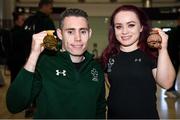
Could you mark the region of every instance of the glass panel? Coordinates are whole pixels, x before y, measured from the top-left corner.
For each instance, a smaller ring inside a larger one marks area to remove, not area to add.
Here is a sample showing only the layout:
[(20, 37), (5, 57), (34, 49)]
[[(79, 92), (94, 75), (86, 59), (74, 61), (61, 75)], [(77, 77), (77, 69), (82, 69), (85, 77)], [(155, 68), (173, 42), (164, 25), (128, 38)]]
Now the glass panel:
[(100, 56), (102, 52), (106, 46), (108, 42), (107, 38), (108, 34), (108, 17), (90, 17), (89, 19), (90, 25), (92, 29), (92, 36), (90, 40), (89, 41), (88, 45), (88, 49), (91, 53), (92, 52), (94, 48), (93, 45), (95, 42), (97, 45), (98, 56), (100, 57)]

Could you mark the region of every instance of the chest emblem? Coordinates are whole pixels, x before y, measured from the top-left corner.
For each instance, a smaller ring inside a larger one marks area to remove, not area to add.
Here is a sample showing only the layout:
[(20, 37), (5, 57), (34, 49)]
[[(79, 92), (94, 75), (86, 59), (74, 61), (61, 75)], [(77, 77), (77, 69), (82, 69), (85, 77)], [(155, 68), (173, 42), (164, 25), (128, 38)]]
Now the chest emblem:
[(91, 71), (92, 77), (92, 81), (96, 81), (97, 83), (98, 79), (98, 72), (94, 67)]
[(134, 62), (141, 62), (143, 60), (140, 58), (136, 58), (135, 57)]
[(66, 76), (66, 70), (61, 70), (63, 71), (56, 70), (56, 75), (59, 76), (60, 74), (64, 76)]
[(116, 61), (112, 58), (110, 58), (107, 65), (107, 72), (111, 72), (112, 71), (112, 67), (115, 62)]

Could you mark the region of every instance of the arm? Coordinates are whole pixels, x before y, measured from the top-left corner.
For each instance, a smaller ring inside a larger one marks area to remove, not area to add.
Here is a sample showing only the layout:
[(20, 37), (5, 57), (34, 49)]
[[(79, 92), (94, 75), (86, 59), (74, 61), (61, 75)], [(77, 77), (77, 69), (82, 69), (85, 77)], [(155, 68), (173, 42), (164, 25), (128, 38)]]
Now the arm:
[(21, 69), (15, 80), (13, 82), (8, 89), (6, 97), (6, 102), (8, 110), (12, 113), (17, 113), (22, 111), (28, 106), (32, 103), (32, 102), (39, 92), (40, 88), (41, 90), (41, 85), (40, 78), (35, 74), (24, 69)]
[(28, 106), (38, 93), (40, 88), (41, 82), (40, 84), (40, 79), (37, 73), (39, 72), (35, 72), (35, 68), (37, 61), (38, 58), (40, 54), (44, 48), (41, 47), (41, 44), (43, 39), (46, 34), (45, 32), (43, 32), (33, 35), (33, 39), (31, 53), (24, 67), (24, 69), (21, 69), (21, 70), (14, 81), (10, 86), (7, 92), (6, 100), (7, 104), (7, 108), (8, 108), (10, 112), (15, 113), (19, 112), (23, 110)]
[(102, 81), (100, 90), (99, 95), (97, 102), (97, 103), (96, 118), (103, 119), (105, 119), (106, 105), (105, 93), (105, 89), (104, 76), (103, 77), (103, 81)]
[(109, 95), (109, 91), (111, 86), (109, 82), (107, 73), (104, 74), (105, 78), (105, 89), (106, 93), (105, 91), (106, 95), (105, 94), (106, 98), (105, 96), (106, 99), (106, 101)]
[(166, 89), (170, 88), (172, 85), (175, 78), (175, 70), (169, 56), (167, 48), (168, 41), (168, 37), (164, 32), (159, 29), (157, 29), (162, 39), (162, 43), (161, 44), (162, 48), (158, 50), (160, 51), (159, 52), (157, 64), (157, 68), (155, 69), (153, 69), (153, 74), (157, 83), (157, 84)]
[(24, 67), (27, 71), (34, 72), (35, 70), (36, 65), (38, 58), (40, 54), (44, 49), (45, 48), (41, 45), (43, 42), (43, 38), (48, 34), (44, 31), (37, 34), (35, 34), (34, 33), (33, 38), (32, 44), (31, 51), (30, 55)]

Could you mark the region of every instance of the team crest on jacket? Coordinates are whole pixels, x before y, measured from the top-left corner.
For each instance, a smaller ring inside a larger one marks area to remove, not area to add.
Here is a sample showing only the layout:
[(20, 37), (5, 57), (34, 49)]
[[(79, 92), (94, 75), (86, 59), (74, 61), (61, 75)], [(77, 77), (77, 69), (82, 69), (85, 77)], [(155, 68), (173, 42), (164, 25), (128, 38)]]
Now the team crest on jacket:
[(112, 58), (110, 58), (107, 65), (107, 72), (111, 72), (112, 71), (112, 67), (115, 62), (116, 61)]
[(96, 81), (97, 83), (98, 79), (98, 72), (94, 67), (91, 71), (92, 77), (92, 81)]

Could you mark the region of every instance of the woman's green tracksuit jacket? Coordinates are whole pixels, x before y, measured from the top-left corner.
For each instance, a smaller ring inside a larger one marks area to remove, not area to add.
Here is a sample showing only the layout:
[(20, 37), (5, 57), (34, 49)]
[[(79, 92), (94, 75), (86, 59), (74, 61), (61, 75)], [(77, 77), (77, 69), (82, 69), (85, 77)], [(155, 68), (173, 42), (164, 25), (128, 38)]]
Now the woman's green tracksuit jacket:
[(105, 105), (106, 107), (105, 97), (104, 74), (99, 64), (94, 60), (92, 55), (86, 51), (84, 55), (85, 57), (85, 61), (83, 65), (77, 70), (71, 60), (68, 52), (59, 52), (54, 55), (50, 55), (43, 52), (39, 58), (37, 63), (35, 72), (33, 73), (28, 71), (23, 68), (21, 70), (14, 81), (10, 86), (7, 93), (6, 99), (8, 108), (10, 112), (15, 113), (20, 112), (27, 108), (33, 101), (36, 101), (36, 107), (34, 115), (34, 118), (65, 118), (65, 119), (69, 118), (73, 119), (74, 118), (86, 118), (84, 119), (93, 118), (105, 118)]

